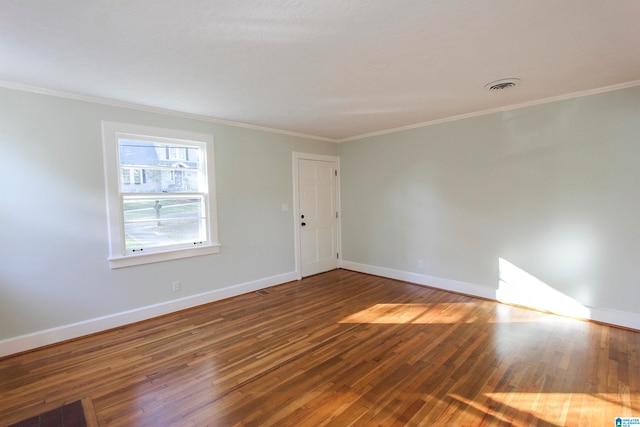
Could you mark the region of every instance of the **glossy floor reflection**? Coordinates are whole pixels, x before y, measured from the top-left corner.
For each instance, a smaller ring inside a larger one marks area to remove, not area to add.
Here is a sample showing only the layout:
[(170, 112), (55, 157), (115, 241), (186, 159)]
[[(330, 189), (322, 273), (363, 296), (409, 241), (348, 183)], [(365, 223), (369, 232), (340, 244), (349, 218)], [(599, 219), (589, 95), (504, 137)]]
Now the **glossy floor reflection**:
[(640, 333), (534, 311), (345, 270), (337, 270), (63, 344), (0, 360), (0, 424), (7, 425), (78, 399), (92, 403), (97, 424), (113, 426), (204, 425), (227, 426), (383, 426), (514, 425), (519, 426), (608, 425), (617, 417), (640, 415)]

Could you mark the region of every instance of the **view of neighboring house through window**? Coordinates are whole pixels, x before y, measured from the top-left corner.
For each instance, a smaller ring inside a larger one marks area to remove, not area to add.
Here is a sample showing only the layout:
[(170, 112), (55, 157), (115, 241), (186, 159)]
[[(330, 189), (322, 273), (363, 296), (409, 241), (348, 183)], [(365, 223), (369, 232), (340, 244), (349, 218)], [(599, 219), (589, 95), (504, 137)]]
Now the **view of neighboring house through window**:
[[(213, 228), (209, 212), (210, 195), (208, 191), (206, 141), (168, 138), (162, 136), (162, 129), (140, 135), (115, 129), (123, 125), (105, 123), (105, 160), (107, 168), (107, 184), (109, 195), (109, 209), (111, 218), (117, 211), (118, 219), (110, 218), (110, 226), (117, 228), (117, 232), (112, 231), (112, 258), (133, 256), (218, 245), (215, 241), (215, 222)], [(109, 171), (113, 171), (117, 168), (117, 182), (109, 182)], [(113, 165), (108, 158), (115, 160)], [(213, 230), (214, 239), (210, 238)]]
[[(124, 216), (125, 248), (134, 252), (147, 248), (171, 246), (178, 244), (201, 244), (207, 240), (206, 213), (205, 204), (206, 186), (200, 161), (200, 146), (173, 146), (160, 142), (119, 138), (118, 145), (121, 180), (120, 187)], [(186, 161), (188, 151), (191, 159)], [(177, 156), (175, 152), (183, 154)]]

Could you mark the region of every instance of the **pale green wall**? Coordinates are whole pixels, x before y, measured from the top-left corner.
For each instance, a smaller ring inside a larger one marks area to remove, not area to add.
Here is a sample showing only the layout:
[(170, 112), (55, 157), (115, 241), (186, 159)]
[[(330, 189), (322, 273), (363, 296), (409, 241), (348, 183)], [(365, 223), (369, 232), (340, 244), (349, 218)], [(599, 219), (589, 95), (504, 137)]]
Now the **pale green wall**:
[[(640, 314), (640, 281), (638, 273), (640, 258), (640, 86), (606, 93), (487, 115), (341, 143), (342, 253), (344, 260), (496, 288), (498, 283), (498, 259), (502, 257), (562, 292), (589, 306)], [(418, 268), (418, 259), (424, 260), (424, 268)]]
[[(0, 89), (0, 150), (3, 169), (0, 181), (0, 340), (154, 304), (294, 271), (293, 212), (281, 212), (283, 202), (293, 208), (291, 151), (341, 156), (342, 257), (349, 261), (488, 286), (497, 287), (498, 257), (504, 258), (587, 305), (639, 314), (640, 288), (636, 267), (640, 252), (640, 87), (627, 89), (337, 144), (7, 89)], [(100, 121), (104, 120), (214, 134), (220, 241), (223, 245), (221, 254), (114, 270), (109, 269)], [(182, 293), (172, 293), (171, 281), (182, 281)], [(424, 260), (424, 268), (418, 268), (417, 260)]]
[[(0, 160), (2, 167), (0, 197), (0, 340), (205, 292), (294, 271), (292, 151), (337, 155), (337, 144), (266, 132), (7, 89), (0, 89)], [(101, 132), (101, 120), (208, 133), (214, 135), (219, 222), (219, 239), (223, 246), (220, 254), (113, 270), (108, 265), (107, 225)], [(181, 280), (182, 290), (178, 295), (171, 291), (172, 280)], [(290, 211), (282, 212), (282, 203), (289, 203)]]

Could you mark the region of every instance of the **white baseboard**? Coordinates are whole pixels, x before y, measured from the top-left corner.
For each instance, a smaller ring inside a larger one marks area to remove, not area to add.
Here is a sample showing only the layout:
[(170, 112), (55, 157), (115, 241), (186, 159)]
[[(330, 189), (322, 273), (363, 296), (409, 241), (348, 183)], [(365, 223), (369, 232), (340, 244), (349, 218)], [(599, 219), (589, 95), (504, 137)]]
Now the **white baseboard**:
[(640, 331), (640, 315), (634, 313), (624, 312), (614, 310), (595, 307), (588, 307), (591, 313), (590, 319), (594, 321), (636, 330)]
[[(182, 298), (136, 309), (100, 317), (7, 339), (0, 341), (0, 357), (6, 356), (122, 326), (239, 295), (299, 279), (297, 272), (290, 272)], [(345, 269), (409, 282), (473, 296), (496, 300), (496, 289), (480, 285), (398, 270), (341, 260), (340, 266)], [(632, 313), (594, 307), (589, 307), (591, 320), (632, 329), (640, 330), (640, 315)]]
[(203, 293), (127, 311), (104, 316), (11, 338), (0, 341), (0, 357), (6, 356), (99, 332), (152, 318), (228, 298), (276, 285), (296, 280), (299, 276), (294, 272), (290, 272)]
[(469, 283), (409, 272), (387, 268), (368, 265), (343, 260), (341, 263), (341, 268), (394, 279), (413, 283), (432, 287), (444, 290), (495, 300), (495, 289), (489, 287)]
[[(342, 260), (340, 266), (345, 269), (374, 275), (408, 282), (472, 296), (490, 299), (499, 302), (496, 296), (496, 288), (425, 275), (382, 267), (375, 266)], [(604, 308), (594, 307), (586, 307), (590, 313), (587, 319), (607, 324), (636, 330), (640, 330), (640, 314), (618, 311)]]

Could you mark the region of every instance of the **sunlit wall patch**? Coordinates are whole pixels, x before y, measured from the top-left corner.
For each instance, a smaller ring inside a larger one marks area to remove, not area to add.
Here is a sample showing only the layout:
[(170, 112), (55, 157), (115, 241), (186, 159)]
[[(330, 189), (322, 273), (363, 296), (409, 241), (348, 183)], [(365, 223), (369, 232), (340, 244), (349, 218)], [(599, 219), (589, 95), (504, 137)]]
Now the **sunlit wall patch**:
[(591, 319), (590, 310), (579, 302), (557, 290), (505, 259), (499, 257), (499, 287), (496, 293), (496, 298), (501, 302), (519, 305), (563, 315), (583, 319)]

